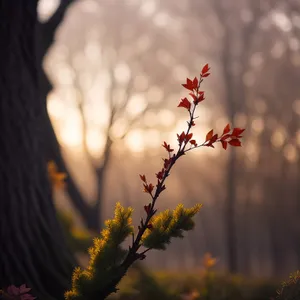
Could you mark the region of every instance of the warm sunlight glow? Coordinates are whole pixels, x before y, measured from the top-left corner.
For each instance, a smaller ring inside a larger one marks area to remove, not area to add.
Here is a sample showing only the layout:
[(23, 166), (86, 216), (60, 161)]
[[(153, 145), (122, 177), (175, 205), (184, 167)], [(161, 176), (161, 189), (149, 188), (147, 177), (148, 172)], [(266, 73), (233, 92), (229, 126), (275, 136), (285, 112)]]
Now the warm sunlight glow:
[(61, 119), (64, 115), (63, 110), (64, 112), (64, 104), (58, 96), (53, 92), (49, 94), (47, 100), (47, 106), (48, 112), (50, 115), (50, 116), (55, 118), (56, 119)]
[(173, 112), (167, 109), (163, 109), (161, 110), (160, 110), (156, 116), (156, 117), (161, 125), (166, 127), (170, 127), (170, 126), (174, 125), (175, 121), (175, 116)]
[(124, 62), (122, 62), (117, 65), (114, 70), (114, 75), (117, 81), (122, 84), (126, 84), (130, 79), (131, 75), (131, 71), (128, 65)]
[(286, 138), (286, 134), (284, 128), (278, 128), (274, 133), (271, 138), (271, 141), (274, 146), (274, 147), (278, 148), (282, 147), (284, 143)]
[(148, 102), (151, 103), (159, 103), (163, 98), (164, 94), (161, 88), (157, 86), (151, 86), (147, 91), (146, 97)]
[(262, 132), (264, 129), (264, 120), (261, 118), (256, 118), (252, 121), (251, 125), (253, 133), (254, 132), (258, 134)]
[(158, 122), (157, 113), (157, 112), (153, 110), (150, 110), (146, 112), (144, 118), (143, 117), (143, 122), (146, 127), (151, 127), (156, 126)]
[(161, 140), (161, 136), (159, 131), (154, 129), (149, 129), (144, 132), (144, 139), (145, 147), (146, 149), (157, 148), (162, 144)]
[(86, 58), (92, 62), (96, 62), (101, 61), (102, 57), (101, 56), (101, 50), (99, 45), (100, 44), (96, 42), (98, 41), (91, 41), (85, 46), (84, 53), (86, 57)]
[(78, 115), (75, 110), (70, 110), (70, 111), (67, 115), (67, 117), (61, 127), (60, 134), (59, 133), (62, 143), (70, 147), (77, 147), (81, 145), (82, 143), (82, 133), (80, 119)]
[(60, 63), (59, 62), (56, 66), (57, 69), (56, 78), (57, 79), (59, 84), (62, 85), (70, 85), (73, 83), (74, 77), (74, 73), (72, 69), (66, 64)]
[(144, 140), (144, 133), (142, 130), (138, 129), (134, 130), (133, 130), (126, 136), (125, 141), (125, 143), (128, 149), (129, 149), (133, 152), (140, 152), (144, 151), (145, 147)]
[(296, 162), (296, 161), (298, 158), (298, 154), (295, 146), (291, 144), (289, 144), (285, 146), (283, 150), (284, 155), (289, 162), (292, 163)]
[(87, 135), (87, 143), (89, 150), (91, 154), (96, 156), (100, 154), (105, 144), (105, 135), (99, 133), (99, 130), (95, 129), (89, 129)]
[(249, 165), (247, 166), (249, 167), (254, 167), (254, 163), (256, 163), (258, 159), (259, 155), (259, 149), (257, 149), (257, 143), (253, 141), (248, 141), (245, 148), (245, 154), (246, 154), (249, 161), (250, 162), (253, 164)]
[(145, 108), (147, 104), (143, 94), (134, 94), (136, 95), (132, 96), (128, 104), (126, 109), (127, 111), (132, 117), (137, 115), (142, 112)]
[(113, 125), (111, 129), (111, 133), (114, 139), (115, 138), (120, 138), (125, 134), (126, 134), (127, 129), (128, 125), (128, 121), (124, 118), (118, 118), (114, 124)]

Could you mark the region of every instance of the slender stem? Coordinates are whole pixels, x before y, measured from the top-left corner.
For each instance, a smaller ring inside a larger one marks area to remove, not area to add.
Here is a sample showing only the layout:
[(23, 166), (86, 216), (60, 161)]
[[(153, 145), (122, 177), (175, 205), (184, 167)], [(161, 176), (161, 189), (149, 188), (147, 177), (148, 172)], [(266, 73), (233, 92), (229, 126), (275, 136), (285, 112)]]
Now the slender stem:
[[(179, 147), (176, 154), (172, 158), (169, 151), (169, 160), (170, 160), (168, 168), (164, 171), (163, 178), (157, 183), (155, 194), (149, 193), (152, 199), (150, 210), (144, 222), (141, 220), (141, 226), (139, 227), (139, 231), (136, 237), (133, 241), (128, 254), (124, 262), (125, 265), (130, 264), (129, 260), (133, 259), (133, 262), (148, 251), (150, 250), (150, 248), (143, 252), (138, 255), (137, 256), (137, 252), (141, 246), (140, 242), (141, 242), (142, 237), (148, 227), (149, 222), (156, 212), (154, 209), (155, 204), (160, 194), (164, 189), (164, 183), (166, 179), (169, 175), (172, 168), (176, 161), (186, 152), (194, 148), (192, 148), (185, 150), (186, 145), (188, 144), (188, 140), (184, 140), (183, 142), (179, 144)], [(185, 135), (189, 134), (195, 118), (194, 115), (196, 108), (197, 104), (194, 104), (192, 111), (189, 110), (190, 119), (188, 123), (188, 127)], [(194, 94), (197, 97), (199, 97), (199, 92), (200, 86), (203, 80), (202, 76), (200, 76), (199, 84)]]

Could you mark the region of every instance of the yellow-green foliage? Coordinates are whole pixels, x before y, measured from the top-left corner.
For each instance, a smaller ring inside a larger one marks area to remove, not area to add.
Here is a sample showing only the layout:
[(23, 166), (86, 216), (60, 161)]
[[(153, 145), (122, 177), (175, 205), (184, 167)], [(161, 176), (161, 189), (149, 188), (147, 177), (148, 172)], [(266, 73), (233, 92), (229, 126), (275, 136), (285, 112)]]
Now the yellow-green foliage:
[(131, 215), (132, 215), (132, 208), (123, 208), (119, 202), (116, 205), (114, 218), (105, 222), (106, 228), (101, 233), (101, 238), (95, 238), (93, 246), (89, 249), (90, 261), (86, 270), (76, 268), (73, 274), (71, 291), (66, 292), (65, 297), (68, 300), (91, 300), (95, 299), (100, 300), (101, 296), (116, 291), (116, 285), (125, 274), (126, 270), (120, 266), (127, 252), (121, 248), (121, 244), (133, 231)]
[(281, 289), (278, 292), (276, 299), (281, 300), (299, 300), (300, 298), (300, 271), (294, 272), (296, 273), (291, 274), (288, 281), (282, 283)]
[(182, 299), (191, 300), (270, 300), (276, 293), (276, 288), (279, 282), (260, 278), (253, 279), (240, 276), (233, 276), (229, 274), (224, 274), (216, 273), (210, 278), (209, 287), (207, 286), (208, 282), (204, 279), (203, 274), (193, 271), (186, 272), (182, 270), (178, 271), (169, 271), (151, 272), (147, 271), (147, 277), (138, 271), (132, 269), (120, 284), (120, 290), (117, 294), (113, 294), (106, 299), (112, 300), (184, 300)]
[[(124, 241), (133, 231), (132, 221), (131, 216), (133, 211), (132, 208), (123, 208), (120, 203), (117, 203), (114, 218), (105, 222), (106, 228), (101, 232), (101, 236), (93, 240), (93, 245), (89, 250), (90, 260), (88, 266), (85, 270), (77, 267), (74, 271), (72, 281), (72, 290), (65, 293), (66, 300), (101, 300), (110, 294), (116, 291), (116, 286), (125, 274), (129, 265), (121, 265), (129, 251), (122, 249), (121, 245)], [(142, 243), (146, 248), (161, 249), (165, 249), (167, 243), (169, 244), (172, 237), (183, 237), (183, 231), (187, 231), (193, 229), (194, 225), (193, 217), (200, 209), (202, 205), (195, 205), (194, 207), (187, 209), (180, 203), (173, 212), (167, 210), (152, 218), (151, 221), (153, 228), (146, 231), (142, 239)]]
[(202, 206), (198, 204), (191, 208), (187, 209), (181, 204), (179, 204), (174, 211), (167, 210), (153, 217), (151, 222), (154, 228), (150, 229), (144, 234), (142, 242), (144, 247), (150, 248), (164, 250), (166, 249), (166, 245), (171, 242), (171, 238), (176, 237), (183, 238), (183, 231), (188, 231), (193, 229), (194, 225), (193, 216), (198, 212), (199, 212)]

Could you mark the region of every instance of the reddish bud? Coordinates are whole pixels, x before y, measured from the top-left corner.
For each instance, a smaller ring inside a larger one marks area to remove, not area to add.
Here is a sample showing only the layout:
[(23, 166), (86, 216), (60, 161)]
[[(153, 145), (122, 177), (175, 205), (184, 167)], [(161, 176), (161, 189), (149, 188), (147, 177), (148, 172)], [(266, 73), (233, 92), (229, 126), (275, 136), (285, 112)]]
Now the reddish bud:
[(156, 173), (156, 175), (157, 179), (162, 180), (164, 173), (164, 167), (160, 172)]
[(144, 192), (151, 194), (154, 188), (154, 185), (153, 187), (152, 183), (148, 184), (144, 184)]
[(147, 214), (148, 216), (151, 211), (151, 205), (149, 202), (149, 204), (144, 206), (144, 209)]
[(167, 144), (164, 140), (164, 144), (162, 146), (170, 153), (174, 151), (174, 149), (171, 149), (169, 144)]
[(164, 169), (167, 170), (171, 163), (172, 159), (163, 159), (164, 163)]
[(142, 181), (146, 183), (146, 179), (145, 175), (139, 175)]
[(190, 142), (193, 146), (197, 147), (197, 143), (196, 140), (190, 140)]

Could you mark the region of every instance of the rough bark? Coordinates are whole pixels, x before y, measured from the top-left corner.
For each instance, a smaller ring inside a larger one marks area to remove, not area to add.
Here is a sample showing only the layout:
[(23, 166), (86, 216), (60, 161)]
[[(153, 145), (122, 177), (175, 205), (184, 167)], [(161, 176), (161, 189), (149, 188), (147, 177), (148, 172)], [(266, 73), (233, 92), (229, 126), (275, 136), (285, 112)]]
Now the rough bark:
[(38, 88), (38, 73), (36, 52), (35, 35), (37, 16), (36, 12), (37, 0), (26, 1), (16, 0), (0, 0), (0, 17), (1, 21), (0, 32), (1, 41), (0, 54), (0, 170), (0, 261), (0, 286), (4, 287), (11, 284), (19, 285), (24, 283), (33, 288), (33, 292), (42, 299), (62, 299), (64, 291), (69, 288), (72, 270), (75, 263), (65, 244), (60, 226), (57, 220), (47, 173), (46, 163), (43, 153), (42, 143), (43, 133), (41, 129), (43, 124), (46, 110), (44, 102), (39, 101)]

